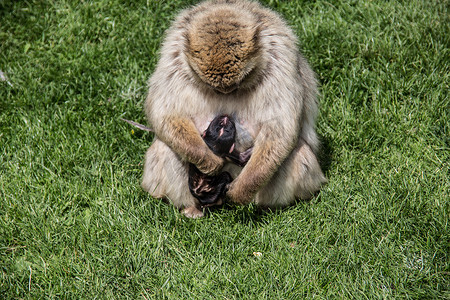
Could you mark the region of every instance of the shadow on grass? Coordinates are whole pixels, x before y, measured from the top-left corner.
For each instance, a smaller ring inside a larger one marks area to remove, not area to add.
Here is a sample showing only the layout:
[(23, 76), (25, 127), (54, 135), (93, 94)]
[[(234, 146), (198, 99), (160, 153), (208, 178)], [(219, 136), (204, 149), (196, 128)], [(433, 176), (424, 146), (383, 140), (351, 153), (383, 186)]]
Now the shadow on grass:
[(306, 200), (302, 200), (298, 199), (293, 203), (285, 207), (275, 208), (266, 208), (258, 206), (252, 203), (248, 205), (242, 206), (226, 203), (224, 205), (216, 207), (211, 207), (205, 210), (205, 218), (213, 218), (217, 216), (224, 217), (229, 221), (245, 225), (252, 224), (265, 224), (272, 221), (274, 217), (281, 215), (290, 214), (290, 210), (300, 207), (300, 209), (306, 208), (309, 203), (313, 205), (320, 202), (321, 198), (319, 192), (311, 198)]
[(228, 203), (225, 203), (224, 205), (216, 207), (212, 207), (205, 210), (207, 218), (212, 217), (216, 214), (219, 214), (223, 216), (227, 215), (227, 218), (234, 223), (247, 224), (251, 223), (255, 224), (264, 223), (265, 217), (274, 212), (267, 209), (263, 209), (253, 204), (246, 205), (244, 206), (240, 206)]
[(332, 161), (334, 151), (331, 145), (331, 141), (328, 137), (320, 136), (320, 140), (321, 144), (320, 148), (318, 152), (318, 160), (323, 172), (327, 178), (328, 178), (327, 174), (330, 168)]

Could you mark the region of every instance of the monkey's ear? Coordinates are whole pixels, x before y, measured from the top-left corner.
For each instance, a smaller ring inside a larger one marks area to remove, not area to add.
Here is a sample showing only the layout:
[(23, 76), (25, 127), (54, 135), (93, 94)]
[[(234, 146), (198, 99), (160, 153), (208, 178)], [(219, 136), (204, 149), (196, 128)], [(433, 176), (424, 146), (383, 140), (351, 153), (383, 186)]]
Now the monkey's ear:
[(202, 138), (205, 138), (206, 134), (206, 129), (201, 135)]

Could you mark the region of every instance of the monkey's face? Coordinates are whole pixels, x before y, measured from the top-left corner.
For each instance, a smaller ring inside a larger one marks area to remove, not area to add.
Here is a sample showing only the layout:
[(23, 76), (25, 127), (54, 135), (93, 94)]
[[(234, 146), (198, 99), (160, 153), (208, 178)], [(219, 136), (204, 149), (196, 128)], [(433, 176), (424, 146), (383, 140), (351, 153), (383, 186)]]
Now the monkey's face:
[(258, 29), (253, 20), (253, 16), (248, 16), (227, 8), (222, 8), (216, 12), (198, 16), (193, 22), (187, 38), (187, 55), (189, 64), (196, 75), (208, 86), (221, 93), (229, 93), (239, 88), (241, 84), (249, 73), (250, 74), (257, 64), (258, 56)]
[(214, 152), (218, 155), (225, 155), (229, 153), (233, 150), (235, 140), (236, 130), (235, 125), (233, 120), (230, 116), (226, 115), (222, 115), (217, 117), (210, 123), (208, 127), (205, 131), (202, 136), (205, 142), (210, 148)]

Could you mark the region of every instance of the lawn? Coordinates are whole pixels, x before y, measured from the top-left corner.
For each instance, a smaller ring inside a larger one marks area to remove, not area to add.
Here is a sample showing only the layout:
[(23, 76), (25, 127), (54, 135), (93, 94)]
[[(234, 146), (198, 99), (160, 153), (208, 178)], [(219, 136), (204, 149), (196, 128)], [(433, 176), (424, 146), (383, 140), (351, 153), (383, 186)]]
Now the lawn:
[(144, 154), (154, 138), (150, 133), (134, 129), (120, 118), (146, 123), (143, 111), (147, 82), (155, 66), (164, 32), (179, 10), (197, 1), (98, 1), (0, 0), (0, 294), (3, 299), (105, 299), (109, 298), (152, 299), (450, 299), (450, 106), (449, 93), (450, 71), (450, 1), (268, 1), (263, 2), (283, 15), (299, 36), (301, 49), (317, 73), (321, 84), (320, 111), (318, 130), (322, 143), (320, 161), (329, 182), (314, 199), (282, 210), (261, 213), (254, 205), (242, 207), (228, 205), (212, 211), (203, 219), (187, 219), (171, 206), (149, 196), (139, 187)]

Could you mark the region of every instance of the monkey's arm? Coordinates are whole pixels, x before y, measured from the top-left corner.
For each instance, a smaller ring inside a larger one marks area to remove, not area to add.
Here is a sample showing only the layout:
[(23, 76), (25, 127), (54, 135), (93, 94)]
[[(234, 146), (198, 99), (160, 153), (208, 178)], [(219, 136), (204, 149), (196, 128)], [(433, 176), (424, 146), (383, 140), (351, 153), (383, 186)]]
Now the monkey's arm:
[(258, 135), (249, 160), (238, 177), (230, 184), (227, 194), (231, 201), (238, 204), (248, 204), (253, 198), (258, 190), (268, 182), (272, 177), (282, 163), (293, 149), (297, 139), (293, 133), (293, 137), (284, 136), (280, 138), (280, 130), (269, 126), (264, 126)]
[[(145, 131), (154, 132), (154, 130), (146, 126), (133, 121), (121, 118), (121, 120), (122, 120), (140, 129)], [(241, 162), (245, 160), (244, 165), (248, 159), (249, 155), (247, 158), (242, 158), (237, 160)], [(195, 160), (195, 154), (190, 157), (194, 157)], [(183, 133), (180, 134), (183, 135)], [(248, 152), (248, 151), (249, 150), (245, 151)], [(205, 174), (207, 173), (205, 172), (204, 172)], [(185, 134), (186, 136), (186, 133)], [(239, 155), (239, 152), (238, 153)], [(197, 159), (198, 161), (198, 158)], [(215, 169), (214, 170), (215, 172)]]
[(193, 164), (203, 173), (209, 175), (217, 173), (223, 165), (224, 161), (223, 159), (212, 152), (203, 140), (192, 121), (187, 118), (177, 117), (171, 116), (173, 117), (166, 117), (159, 128), (157, 134), (159, 138), (171, 148), (171, 149), (185, 160)]

